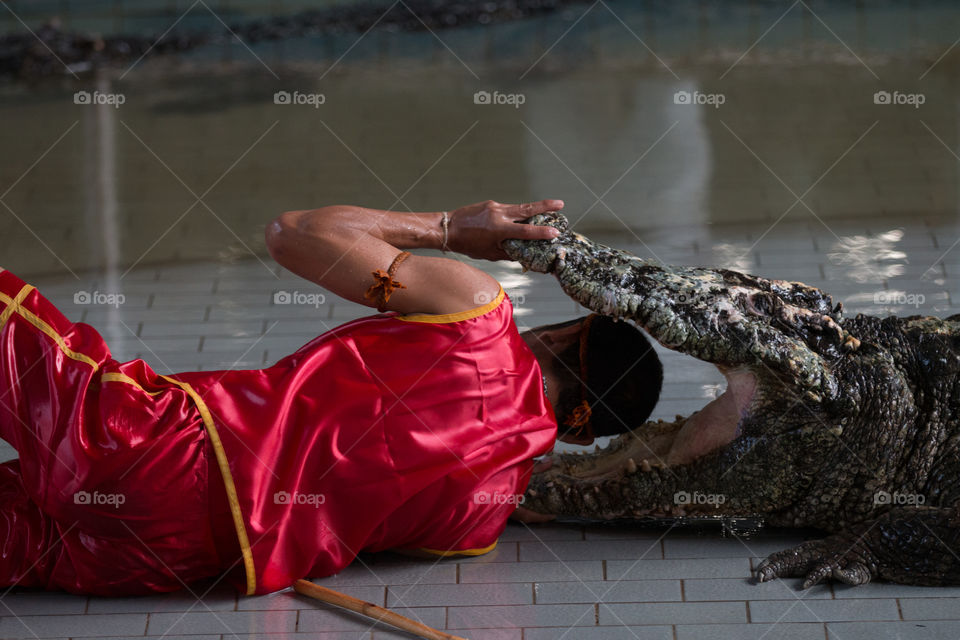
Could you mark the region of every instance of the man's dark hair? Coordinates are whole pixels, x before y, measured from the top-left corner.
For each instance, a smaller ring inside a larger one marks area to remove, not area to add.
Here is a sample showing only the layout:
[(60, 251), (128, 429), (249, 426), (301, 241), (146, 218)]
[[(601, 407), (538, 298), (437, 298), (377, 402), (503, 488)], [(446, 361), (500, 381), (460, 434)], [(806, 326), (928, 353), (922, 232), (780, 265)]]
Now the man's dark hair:
[[(590, 426), (594, 436), (616, 435), (637, 427), (647, 420), (658, 401), (662, 385), (662, 366), (652, 344), (641, 330), (627, 321), (615, 321), (610, 317), (597, 315), (591, 320), (587, 340), (586, 390), (582, 389), (579, 336), (570, 345), (556, 354), (553, 368), (557, 377), (562, 380), (555, 412), (561, 436), (572, 429), (564, 424), (585, 397), (591, 409)], [(565, 328), (575, 324), (582, 324), (586, 318), (579, 318), (571, 321), (540, 327), (544, 330)]]

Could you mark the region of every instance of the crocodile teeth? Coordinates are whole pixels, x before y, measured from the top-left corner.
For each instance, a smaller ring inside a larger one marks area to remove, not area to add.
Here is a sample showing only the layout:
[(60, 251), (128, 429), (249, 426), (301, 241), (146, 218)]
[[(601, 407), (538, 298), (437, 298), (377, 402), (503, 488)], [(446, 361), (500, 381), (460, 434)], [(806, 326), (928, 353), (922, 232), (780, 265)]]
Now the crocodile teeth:
[(633, 458), (628, 458), (626, 465), (626, 471), (628, 474), (632, 474), (636, 473), (638, 467), (636, 463)]
[(646, 473), (646, 472), (650, 472), (652, 469), (650, 462), (646, 459), (642, 459), (640, 465), (641, 470)]

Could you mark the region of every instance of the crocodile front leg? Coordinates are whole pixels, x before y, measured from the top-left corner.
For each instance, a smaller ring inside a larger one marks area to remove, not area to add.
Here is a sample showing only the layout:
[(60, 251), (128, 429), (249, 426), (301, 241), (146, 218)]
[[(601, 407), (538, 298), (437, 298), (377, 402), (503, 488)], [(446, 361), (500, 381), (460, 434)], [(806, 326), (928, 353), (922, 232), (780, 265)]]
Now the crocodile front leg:
[(864, 584), (875, 578), (903, 584), (939, 586), (960, 583), (960, 512), (952, 508), (924, 507), (898, 507), (873, 520), (860, 524), (856, 528), (818, 540), (805, 542), (793, 548), (772, 554), (756, 568), (756, 577), (760, 582), (789, 577), (804, 577), (803, 589), (829, 579), (852, 585)]

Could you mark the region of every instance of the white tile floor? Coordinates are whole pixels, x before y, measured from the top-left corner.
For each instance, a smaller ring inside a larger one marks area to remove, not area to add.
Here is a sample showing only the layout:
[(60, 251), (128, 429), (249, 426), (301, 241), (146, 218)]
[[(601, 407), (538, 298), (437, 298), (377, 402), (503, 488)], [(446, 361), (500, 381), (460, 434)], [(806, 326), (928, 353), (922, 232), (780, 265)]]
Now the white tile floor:
[[(431, 561), (406, 559), (389, 554), (363, 556), (341, 573), (318, 582), (390, 608), (431, 625), (471, 639), (666, 639), (771, 638), (808, 639), (957, 638), (960, 634), (960, 588), (920, 588), (876, 583), (862, 588), (823, 586), (800, 592), (796, 580), (757, 585), (749, 579), (751, 566), (764, 555), (797, 543), (812, 532), (771, 530), (748, 538), (721, 536), (718, 531), (666, 530), (555, 524), (530, 527), (510, 524), (493, 554), (472, 559)], [(126, 303), (117, 308), (73, 303), (76, 291), (115, 293), (99, 278), (30, 278), (70, 319), (88, 321), (102, 332), (119, 360), (143, 357), (160, 372), (265, 366), (338, 323), (370, 312), (330, 295), (318, 306), (272, 304), (275, 291), (320, 293), (320, 289), (252, 260), (227, 264), (199, 263), (136, 270), (121, 281)], [(748, 267), (754, 273), (817, 284), (846, 302), (847, 312), (956, 314), (960, 249), (946, 251), (958, 239), (954, 227), (928, 225), (921, 219), (872, 219), (861, 224), (830, 224), (836, 236), (815, 222), (784, 221), (755, 245), (757, 229), (740, 226), (712, 227), (709, 234), (663, 231), (643, 240), (660, 256), (675, 263)], [(409, 637), (286, 591), (255, 598), (239, 597), (219, 585), (163, 596), (123, 599), (88, 598), (54, 593), (11, 592), (0, 598), (0, 638), (119, 638), (124, 637), (317, 639)], [(548, 276), (521, 274), (514, 264), (478, 264), (499, 278), (516, 302), (518, 324), (530, 326), (582, 314)], [(709, 366), (662, 349), (666, 379), (657, 417), (667, 417), (696, 408), (723, 381)], [(886, 293), (923, 294), (916, 305), (885, 306), (875, 295)], [(644, 249), (632, 238), (610, 236), (597, 239), (644, 254)]]

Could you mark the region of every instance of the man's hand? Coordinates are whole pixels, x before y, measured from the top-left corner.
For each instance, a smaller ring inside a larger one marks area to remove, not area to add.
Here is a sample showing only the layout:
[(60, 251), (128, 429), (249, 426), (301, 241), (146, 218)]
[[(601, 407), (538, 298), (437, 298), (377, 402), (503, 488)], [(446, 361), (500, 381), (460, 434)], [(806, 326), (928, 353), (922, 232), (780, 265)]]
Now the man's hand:
[(504, 204), (489, 200), (459, 208), (450, 214), (448, 246), (451, 250), (467, 255), (473, 258), (495, 261), (509, 259), (499, 244), (504, 240), (514, 238), (532, 240), (553, 239), (560, 233), (552, 227), (520, 224), (518, 222), (531, 216), (550, 211), (557, 211), (563, 208), (564, 204), (562, 200), (548, 199), (541, 201), (516, 205)]

